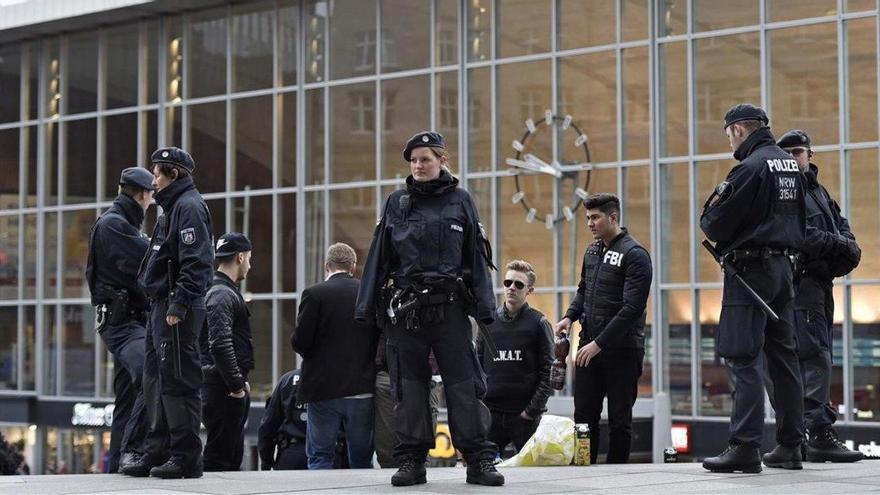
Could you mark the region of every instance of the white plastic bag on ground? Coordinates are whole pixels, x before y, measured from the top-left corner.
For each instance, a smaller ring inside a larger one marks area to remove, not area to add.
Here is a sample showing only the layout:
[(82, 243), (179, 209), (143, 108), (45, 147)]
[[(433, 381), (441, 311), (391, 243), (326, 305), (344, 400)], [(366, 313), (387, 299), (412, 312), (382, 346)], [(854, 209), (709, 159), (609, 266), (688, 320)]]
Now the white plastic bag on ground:
[(566, 466), (570, 464), (574, 456), (575, 444), (574, 421), (570, 418), (544, 414), (536, 431), (523, 447), (518, 454), (500, 463), (498, 467), (529, 466)]

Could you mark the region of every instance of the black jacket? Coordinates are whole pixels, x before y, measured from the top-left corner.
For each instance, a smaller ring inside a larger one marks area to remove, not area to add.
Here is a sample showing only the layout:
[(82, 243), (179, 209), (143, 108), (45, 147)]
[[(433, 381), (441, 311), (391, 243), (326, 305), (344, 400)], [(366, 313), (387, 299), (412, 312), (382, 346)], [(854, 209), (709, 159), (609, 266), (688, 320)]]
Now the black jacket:
[(208, 209), (190, 176), (176, 180), (154, 196), (165, 212), (159, 218), (153, 233), (150, 250), (140, 266), (138, 281), (150, 298), (159, 300), (169, 298), (168, 275), (168, 261), (172, 263), (174, 286), (171, 290), (168, 314), (184, 318), (193, 299), (204, 297), (212, 279), (213, 267), (213, 244), (211, 218)]
[(359, 321), (373, 321), (384, 314), (384, 308), (377, 309), (378, 292), (390, 278), (399, 287), (404, 287), (422, 278), (448, 279), (453, 281), (462, 278), (473, 297), (472, 315), (485, 323), (491, 323), (495, 313), (495, 297), (487, 260), (490, 256), (476, 209), (469, 194), (458, 186), (459, 180), (443, 169), (439, 178), (425, 183), (419, 183), (409, 176), (407, 180), (407, 189), (393, 192), (385, 202), (382, 217), (376, 228), (363, 273), (363, 281), (358, 295), (355, 316)]
[(753, 248), (801, 249), (805, 238), (805, 180), (795, 160), (787, 153), (778, 147), (770, 130), (766, 127), (755, 131), (739, 146), (733, 156), (741, 162), (730, 171), (725, 181), (719, 184), (712, 196), (706, 201), (700, 221), (701, 228), (709, 240), (716, 242), (716, 248), (722, 255), (739, 248)]
[(597, 240), (589, 245), (584, 257), (578, 289), (565, 315), (570, 321), (580, 320), (581, 328), (579, 347), (595, 340), (599, 348), (644, 348), (646, 307), (652, 279), (652, 266), (649, 254), (624, 228), (620, 234), (612, 240), (607, 248), (602, 240)]
[(478, 358), (487, 376), (487, 391), (484, 401), (491, 410), (512, 413), (524, 412), (532, 418), (540, 416), (546, 409), (547, 400), (552, 393), (550, 382), (550, 366), (553, 361), (553, 340), (551, 326), (542, 313), (525, 304), (517, 313), (510, 315), (505, 305), (498, 307), (495, 321), (486, 327), (498, 352), (495, 356), (489, 351), (482, 333), (478, 335), (476, 346)]
[(306, 438), (306, 425), (307, 417), (306, 408), (296, 402), (297, 387), (300, 379), (300, 370), (296, 369), (283, 374), (267, 402), (265, 410), (258, 432), (258, 448), (262, 469), (271, 469), (274, 465), (276, 447), (279, 443), (295, 441), (299, 443), (304, 443)]
[(347, 273), (336, 273), (326, 281), (305, 289), (301, 296), (296, 326), (291, 336), (292, 349), (302, 356), (301, 379), (297, 393), (297, 400), (302, 404), (374, 392), (375, 383), (375, 368), (376, 344), (379, 333), (377, 327), (353, 320), (354, 308), (360, 282)]
[(86, 277), (90, 289), (92, 305), (109, 304), (113, 298), (112, 291), (123, 290), (128, 292), (130, 310), (146, 310), (149, 306), (146, 296), (137, 282), (137, 277), (139, 266), (149, 248), (149, 239), (140, 230), (144, 217), (144, 211), (134, 199), (125, 195), (119, 195), (108, 210), (98, 218), (90, 234), (89, 250)]
[(216, 271), (212, 285), (208, 291), (206, 300), (207, 312), (205, 323), (199, 338), (199, 343), (206, 383), (224, 383), (230, 392), (236, 392), (243, 389), (250, 370), (254, 369), (254, 362), (250, 323), (250, 312), (236, 284), (224, 273)]

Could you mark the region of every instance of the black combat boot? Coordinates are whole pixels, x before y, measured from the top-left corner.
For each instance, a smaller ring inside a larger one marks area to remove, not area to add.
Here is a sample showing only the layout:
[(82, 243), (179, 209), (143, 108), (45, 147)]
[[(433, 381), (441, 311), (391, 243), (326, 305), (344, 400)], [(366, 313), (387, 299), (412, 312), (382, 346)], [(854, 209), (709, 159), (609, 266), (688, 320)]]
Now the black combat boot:
[(422, 484), (426, 483), (426, 471), (424, 459), (418, 459), (411, 457), (407, 457), (400, 460), (400, 464), (397, 472), (392, 477), (391, 482), (393, 486), (409, 486), (417, 484)]
[(802, 469), (802, 465), (801, 448), (800, 444), (792, 446), (778, 444), (773, 451), (763, 455), (763, 462), (767, 467), (797, 470)]
[(732, 473), (736, 471), (740, 471), (744, 473), (758, 473), (762, 471), (760, 454), (758, 448), (739, 444), (730, 444), (719, 456), (713, 457), (705, 458), (703, 462), (703, 467), (711, 472)]
[(828, 426), (811, 435), (809, 440), (806, 444), (805, 452), (805, 457), (808, 462), (834, 462), (846, 463), (857, 462), (865, 457), (861, 452), (849, 450), (839, 439), (835, 431), (831, 426)]
[(119, 472), (122, 473), (126, 466), (128, 466), (137, 463), (143, 454), (135, 451), (130, 451), (122, 454), (119, 464)]
[(155, 460), (148, 454), (143, 454), (137, 459), (130, 463), (121, 463), (119, 472), (125, 475), (135, 477), (149, 477), (151, 469), (162, 464), (164, 460)]
[(196, 478), (202, 477), (203, 473), (203, 466), (200, 458), (193, 466), (184, 466), (180, 460), (172, 458), (160, 466), (155, 467), (150, 470), (150, 476), (163, 479)]
[(480, 459), (473, 463), (468, 463), (466, 483), (488, 486), (502, 486), (505, 481), (504, 476), (497, 471), (494, 464), (494, 459), (486, 458)]

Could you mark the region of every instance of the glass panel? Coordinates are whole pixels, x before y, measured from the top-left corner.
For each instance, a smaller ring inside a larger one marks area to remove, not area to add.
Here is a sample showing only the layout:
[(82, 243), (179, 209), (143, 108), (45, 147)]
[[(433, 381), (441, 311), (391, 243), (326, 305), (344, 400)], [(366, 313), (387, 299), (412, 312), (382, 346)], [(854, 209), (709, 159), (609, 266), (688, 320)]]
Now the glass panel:
[(58, 388), (57, 377), (58, 363), (60, 358), (59, 353), (59, 336), (61, 331), (58, 327), (59, 323), (56, 317), (56, 306), (43, 306), (41, 310), (44, 312), (43, 326), (43, 349), (42, 347), (43, 369), (39, 371), (43, 373), (43, 389), (39, 392), (49, 395), (56, 395), (59, 393)]
[(435, 49), (435, 65), (448, 65), (458, 63), (458, 0), (436, 0), (435, 15), (436, 20), (435, 27), (436, 32)]
[(468, 170), (473, 171), (487, 171), (493, 169), (491, 145), (492, 145), (492, 117), (491, 68), (470, 69), (468, 76), (468, 93), (467, 97), (468, 125), (468, 143), (469, 157)]
[(663, 292), (664, 315), (663, 330), (668, 337), (668, 341), (665, 360), (667, 369), (665, 374), (668, 382), (672, 414), (692, 415), (691, 365), (691, 335), (692, 303), (690, 291), (686, 290), (677, 290)]
[[(218, 239), (222, 235), (227, 232), (226, 211), (226, 199), (211, 199), (205, 201), (211, 216), (213, 232), (212, 233), (214, 239)], [(152, 225), (154, 224), (144, 223), (147, 225)], [(152, 208), (148, 213), (153, 210)]]
[[(504, 163), (506, 158), (515, 156), (516, 150), (512, 149), (511, 144), (514, 140), (519, 140), (528, 147), (522, 154), (531, 153), (550, 164), (554, 159), (552, 151), (552, 133), (550, 128), (543, 124), (546, 110), (552, 108), (552, 99), (550, 79), (550, 65), (548, 61), (530, 62), (504, 65), (498, 67), (498, 121), (500, 126), (497, 159), (499, 168), (508, 168)], [(532, 119), (537, 126), (537, 133), (524, 140), (527, 119)], [(547, 201), (552, 200), (553, 181), (545, 174), (540, 174), (549, 180), (539, 181), (546, 184)], [(545, 213), (553, 210), (551, 206), (543, 208)]]
[(827, 152), (815, 152), (810, 162), (818, 167), (818, 180), (827, 190), (833, 199), (839, 202), (841, 196), (839, 159), (840, 155), (838, 151), (831, 151)]
[(139, 40), (139, 28), (138, 24), (132, 24), (106, 30), (104, 41), (106, 60), (104, 71), (106, 75), (106, 108), (114, 108), (132, 106), (136, 105), (138, 101), (138, 63), (140, 59)]
[(772, 126), (780, 132), (794, 128), (805, 129), (810, 135), (813, 145), (839, 143), (838, 114), (837, 34), (835, 22), (801, 27), (769, 31), (768, 36), (770, 51), (770, 77)]
[(563, 50), (582, 47), (610, 44), (614, 43), (616, 39), (616, 11), (615, 2), (584, 0), (559, 0), (559, 48)]
[(278, 234), (278, 245), (280, 249), (279, 260), (280, 265), (276, 269), (280, 274), (282, 292), (293, 292), (297, 291), (296, 282), (297, 226), (296, 221), (297, 207), (295, 194), (281, 194), (278, 199), (280, 208), (278, 210), (280, 230)]
[(0, 150), (4, 150), (0, 155), (0, 168), (3, 172), (0, 176), (0, 209), (13, 209), (18, 208), (20, 203), (19, 192), (20, 187), (19, 182), (20, 173), (19, 154), (19, 130), (15, 128), (12, 129), (0, 130)]
[(876, 279), (880, 273), (880, 259), (872, 254), (880, 251), (880, 218), (877, 214), (880, 203), (880, 191), (878, 187), (880, 183), (880, 167), (878, 167), (878, 153), (876, 149), (849, 151), (847, 155), (850, 174), (849, 180), (851, 191), (848, 213), (852, 231), (855, 235), (863, 254), (859, 265), (852, 273), (853, 278), (860, 279)]
[(273, 113), (272, 107), (274, 98), (270, 96), (257, 97), (233, 100), (232, 105), (233, 113), (232, 120), (234, 127), (234, 151), (232, 167), (233, 186), (237, 190), (271, 188), (273, 184), (273, 162), (272, 158), (273, 142), (273, 121), (271, 117)]
[[(309, 286), (323, 280), (324, 247), (330, 245), (326, 240), (324, 225), (325, 201), (325, 191), (320, 191), (306, 192), (305, 207), (305, 230), (303, 234), (305, 239), (305, 255), (304, 266), (306, 270), (305, 277), (305, 286)], [(376, 217), (370, 220), (370, 225), (375, 225)]]
[(95, 170), (97, 169), (96, 142), (96, 119), (86, 119), (66, 122), (64, 126), (66, 133), (65, 145), (66, 149), (66, 161), (65, 165), (66, 187), (64, 204), (94, 202), (96, 198)]
[(25, 177), (24, 192), (24, 202), (23, 207), (33, 207), (37, 205), (37, 188), (38, 184), (37, 173), (37, 126), (23, 127), (20, 131), (23, 135), (26, 143), (25, 154), (22, 158), (23, 168), (21, 172)]
[(837, 2), (834, 0), (766, 0), (767, 6), (767, 21), (772, 22), (783, 21), (813, 17), (832, 16), (837, 14), (836, 6)]
[(6, 300), (18, 298), (19, 279), (18, 274), (21, 261), (21, 253), (19, 253), (19, 240), (21, 236), (20, 222), (23, 217), (19, 215), (0, 216), (0, 299)]
[(23, 292), (22, 297), (26, 299), (32, 299), (36, 297), (36, 266), (37, 244), (37, 215), (33, 214), (23, 215), (23, 227), (21, 227), (24, 237), (24, 249), (20, 256), (23, 267), (23, 281), (22, 279)]
[[(182, 36), (183, 29), (180, 18), (170, 18), (166, 23), (166, 36), (165, 45), (167, 48), (167, 97), (168, 101), (179, 101), (184, 94), (183, 80), (184, 70), (187, 64), (184, 63), (183, 58), (184, 50)], [(194, 65), (192, 69), (197, 69)], [(223, 76), (225, 80), (225, 72)]]
[(468, 61), (476, 61), (489, 59), (491, 56), (491, 34), (492, 14), (491, 10), (492, 0), (473, 0), (467, 3), (467, 18), (468, 40), (467, 55)]
[(848, 118), (848, 141), (873, 141), (878, 139), (877, 97), (877, 48), (876, 44), (877, 28), (877, 22), (876, 17), (846, 21), (847, 69), (848, 110), (846, 114)]
[(44, 275), (43, 279), (44, 289), (44, 298), (52, 299), (58, 297), (57, 285), (58, 281), (58, 273), (57, 275), (58, 261), (59, 238), (58, 231), (58, 213), (54, 212), (45, 214), (44, 229)]
[(627, 160), (646, 158), (650, 157), (650, 101), (648, 51), (647, 47), (638, 47), (623, 50), (622, 57), (623, 67), (622, 71), (623, 83), (622, 88), (623, 120), (623, 154), (622, 159)]
[[(696, 84), (695, 88), (696, 110), (697, 152), (701, 154), (706, 153), (730, 152), (729, 144), (723, 132), (723, 116), (731, 106), (744, 102), (760, 103), (760, 49), (758, 33), (747, 33), (736, 35), (695, 40), (694, 56)], [(779, 128), (778, 122), (774, 114), (774, 128)], [(796, 86), (802, 86), (804, 81), (800, 81)]]
[[(282, 86), (297, 84), (297, 63), (299, 36), (299, 2), (295, 0), (283, 0), (279, 3), (278, 16), (279, 42), (278, 63)], [(269, 48), (271, 54), (271, 44)]]
[(19, 121), (21, 114), (21, 53), (19, 44), (13, 44), (0, 46), (0, 86), (3, 90), (0, 94), (0, 123), (7, 122)]
[(673, 156), (684, 156), (688, 154), (688, 114), (689, 110), (687, 80), (687, 42), (678, 42), (676, 43), (666, 43), (659, 46), (658, 50), (660, 78), (658, 88), (659, 138), (658, 146), (660, 155), (664, 157)]
[(649, 0), (620, 0), (620, 4), (622, 12), (622, 41), (629, 41), (642, 40), (648, 38), (649, 6)]
[(877, 4), (876, 0), (845, 0), (844, 5), (844, 10), (847, 12), (863, 11), (868, 10), (873, 10), (877, 8)]
[(659, 0), (657, 3), (657, 31), (659, 37), (687, 34), (687, 16), (688, 0)]
[(550, 0), (508, 0), (502, 3), (497, 1), (495, 5), (496, 13), (497, 33), (495, 58), (499, 58), (546, 52), (550, 51), (551, 5)]
[[(273, 42), (275, 23), (274, 1), (265, 1), (254, 3), (233, 5), (232, 28), (233, 91), (243, 91), (267, 88), (273, 85)], [(296, 37), (290, 41), (295, 44)]]
[(121, 366), (117, 367), (114, 358), (103, 344), (99, 348), (99, 366), (100, 374), (98, 378), (98, 396), (113, 401), (115, 396), (114, 383), (117, 372), (121, 373), (126, 372)]
[(330, 91), (331, 109), (329, 127), (331, 133), (330, 144), (330, 170), (332, 182), (344, 182), (376, 179), (374, 160), (376, 147), (375, 136), (375, 98), (375, 83), (369, 82), (354, 85), (331, 87)]
[[(59, 122), (49, 122), (46, 126), (45, 133), (45, 138), (48, 145), (48, 149), (46, 154), (43, 180), (45, 189), (44, 192), (44, 204), (49, 206), (57, 204), (59, 197), (58, 174), (59, 144)], [(92, 139), (94, 139), (94, 133), (92, 133)]]
[(375, 73), (376, 67), (376, 0), (335, 0), (330, 6), (330, 47), (331, 79), (361, 76)]
[(248, 379), (251, 389), (251, 399), (253, 404), (262, 404), (271, 393), (274, 385), (272, 381), (273, 346), (272, 331), (272, 301), (268, 300), (248, 301), (248, 308), (250, 312), (250, 323), (252, 335), (255, 369), (250, 372)]
[[(467, 182), (467, 188), (477, 210), (481, 222), (486, 232), (487, 239), (492, 243), (494, 239), (494, 221), (492, 215), (492, 208), (493, 204), (492, 197), (492, 185), (493, 179), (486, 178), (484, 179), (469, 179)], [(383, 190), (383, 196), (387, 196), (386, 192), (390, 194), (391, 190), (387, 191)], [(500, 259), (495, 255), (496, 260)]]
[[(366, 260), (376, 222), (375, 188), (371, 187), (330, 191), (330, 209), (329, 213), (331, 237), (328, 244), (343, 242), (351, 246), (356, 251), (358, 263), (363, 264)], [(321, 255), (322, 261), (319, 266), (323, 266), (323, 251)]]
[(654, 337), (654, 315), (652, 298), (649, 296), (647, 304), (645, 330), (646, 337), (645, 342), (645, 350), (642, 373), (638, 382), (638, 397), (649, 398), (653, 396), (653, 380), (654, 366), (653, 359)]
[[(44, 117), (50, 117), (57, 116), (61, 110), (61, 103), (64, 91), (62, 87), (60, 73), (60, 53), (59, 42), (57, 38), (52, 38), (44, 43), (44, 52), (45, 57), (34, 55), (34, 60), (39, 59), (44, 64), (48, 80), (46, 84), (46, 101)], [(37, 74), (32, 72), (31, 83), (37, 82)], [(38, 104), (38, 102), (31, 105)]]
[(189, 92), (184, 94), (191, 98), (225, 93), (227, 88), (226, 84), (227, 74), (226, 68), (227, 54), (227, 24), (226, 7), (195, 13), (188, 26), (186, 53), (188, 57), (189, 77)]
[[(558, 106), (560, 115), (572, 115), (574, 123), (588, 136), (592, 163), (617, 161), (616, 54), (614, 50), (559, 59), (559, 101)], [(560, 147), (563, 160), (569, 162), (574, 161), (566, 155), (576, 152), (568, 145)], [(511, 141), (505, 141), (504, 145), (509, 146)]]
[[(391, 178), (404, 178), (409, 175), (409, 167), (401, 152), (409, 138), (419, 131), (431, 128), (430, 95), (430, 75), (386, 80), (381, 83), (382, 95), (382, 177), (386, 179)], [(370, 160), (364, 160), (363, 166), (369, 166)]]
[(272, 285), (273, 269), (272, 264), (273, 242), (272, 213), (273, 207), (273, 196), (251, 196), (233, 199), (233, 218), (231, 230), (244, 233), (252, 243), (251, 269), (242, 285), (242, 292), (265, 293), (272, 293)]
[(158, 22), (154, 21), (146, 23), (146, 30), (147, 34), (146, 41), (146, 60), (145, 64), (146, 72), (146, 77), (145, 81), (146, 89), (146, 103), (154, 103), (158, 101), (158, 55), (159, 51), (164, 45), (160, 46), (159, 37)]
[(152, 152), (158, 148), (158, 111), (150, 111), (144, 112), (145, 116), (142, 122), (146, 125), (146, 129), (141, 128), (140, 132), (145, 135), (145, 148), (144, 155), (137, 157), (137, 161), (135, 163), (139, 165), (147, 163)]
[(35, 376), (36, 364), (35, 360), (36, 342), (36, 311), (35, 306), (24, 306), (24, 319), (23, 323), (25, 340), (24, 345), (24, 365), (23, 388), (26, 390), (35, 390)]
[(660, 222), (661, 248), (660, 252), (661, 258), (659, 264), (661, 282), (670, 283), (687, 283), (690, 279), (690, 222), (682, 220), (690, 217), (689, 206), (690, 187), (687, 163), (660, 164), (660, 186), (658, 192), (660, 196)]
[(880, 323), (880, 313), (876, 302), (880, 296), (880, 289), (876, 286), (853, 286), (852, 291), (852, 309), (853, 331), (852, 351), (853, 381), (853, 411), (854, 419), (858, 421), (876, 421), (880, 414), (880, 391), (877, 386), (880, 382)]
[(321, 0), (307, 0), (306, 7), (306, 31), (305, 35), (306, 45), (305, 65), (306, 69), (306, 82), (319, 82), (324, 80), (325, 70), (325, 53), (327, 11), (328, 2)]
[[(25, 75), (28, 79), (28, 85), (27, 100), (24, 104), (27, 118), (32, 119), (38, 118), (39, 85), (40, 51), (40, 45), (35, 42), (31, 43), (23, 44), (22, 55), (21, 55), (27, 66)], [(51, 84), (51, 77), (48, 83)], [(51, 76), (51, 73), (46, 74)]]
[(382, 43), (381, 56), (382, 72), (389, 72), (427, 67), (430, 63), (430, 4), (432, 0), (381, 0), (381, 25)]
[(19, 358), (18, 352), (21, 344), (18, 340), (18, 307), (0, 307), (0, 390), (13, 390), (17, 389), (19, 380), (18, 370)]
[(94, 309), (91, 305), (62, 306), (63, 328), (63, 338), (62, 369), (63, 385), (61, 395), (93, 396), (95, 392), (95, 352)]
[[(543, 216), (552, 212), (554, 178), (541, 174), (541, 176), (534, 175), (520, 176), (521, 190), (526, 193), (525, 201), (529, 206), (538, 209), (537, 218), (530, 224), (526, 218), (526, 213), (521, 205), (513, 203), (510, 198), (518, 191), (513, 177), (502, 177), (497, 179), (498, 196), (497, 201), (498, 218), (499, 224), (497, 228), (499, 243), (495, 248), (495, 259), (503, 264), (503, 260), (526, 259), (534, 266), (536, 273), (545, 274), (545, 280), (552, 280), (554, 269), (554, 253), (553, 246), (555, 230), (546, 229)], [(504, 274), (501, 269), (497, 275), (500, 279)]]
[[(584, 207), (578, 207), (573, 221), (562, 223), (560, 229), (560, 286), (576, 286), (579, 282), (583, 259), (587, 245), (592, 242), (593, 238), (587, 227)], [(585, 190), (592, 194), (602, 192), (607, 192), (618, 194), (617, 167), (590, 170), (589, 181)], [(587, 177), (585, 172), (578, 175), (577, 180), (563, 181), (560, 190), (560, 198), (573, 198), (575, 187), (584, 188)], [(520, 208), (520, 218), (524, 221), (526, 213)], [(567, 309), (569, 301), (563, 301), (563, 309)], [(507, 202), (510, 200), (503, 197), (503, 201)]]
[(205, 193), (226, 191), (226, 102), (220, 102), (188, 106), (190, 131), (189, 136), (189, 151), (195, 162), (195, 179), (196, 185), (200, 192)]
[(693, 17), (694, 21), (693, 31), (698, 32), (752, 25), (759, 23), (759, 0), (743, 0), (733, 3), (725, 3), (712, 0), (692, 0), (694, 7)]
[(444, 72), (436, 75), (435, 83), (436, 93), (436, 128), (444, 137), (450, 156), (450, 168), (457, 173), (461, 172), (463, 164), (459, 162), (458, 149), (458, 117), (459, 113), (458, 96), (458, 72)]
[(279, 126), (276, 137), (279, 141), (280, 154), (279, 165), (279, 187), (291, 187), (296, 186), (296, 148), (297, 138), (296, 134), (297, 102), (297, 93), (291, 92), (278, 95)]
[(98, 49), (97, 36), (95, 32), (84, 32), (68, 37), (67, 50), (67, 56), (65, 60), (66, 98), (67, 105), (65, 113), (72, 114), (95, 111), (97, 100), (97, 67)]
[(722, 282), (721, 270), (718, 264), (700, 243), (701, 243), (705, 236), (699, 228), (699, 222), (703, 204), (718, 184), (725, 180), (731, 168), (736, 162), (725, 160), (700, 162), (695, 165), (695, 177), (697, 188), (695, 205), (696, 204), (694, 223), (697, 233), (697, 243), (694, 247), (697, 253), (697, 282)]
[(620, 198), (622, 202), (622, 226), (627, 227), (630, 234), (647, 250), (651, 253), (650, 201), (651, 193), (650, 170), (648, 166), (639, 166), (623, 168), (624, 192)]
[(325, 154), (324, 89), (306, 91), (306, 101), (305, 118), (306, 126), (305, 131), (305, 158), (306, 180), (308, 184), (326, 183), (325, 174)]
[(715, 350), (721, 306), (721, 290), (707, 290), (699, 290), (700, 338), (701, 393), (700, 414), (708, 416), (728, 416), (732, 408), (732, 399), (728, 376), (728, 369), (723, 358), (717, 355)]
[(63, 218), (62, 271), (63, 280), (61, 297), (70, 298), (89, 297), (89, 292), (87, 282), (85, 278), (85, 272), (88, 256), (88, 245), (90, 231), (96, 219), (95, 210), (90, 209), (63, 213)]
[[(105, 117), (104, 128), (106, 134), (105, 145), (105, 163), (103, 199), (113, 199), (117, 194), (121, 171), (126, 168), (139, 165), (146, 162), (147, 157), (140, 161), (137, 155), (138, 113), (118, 115)], [(155, 148), (148, 148), (147, 153), (151, 153)]]
[(283, 374), (298, 367), (299, 363), (297, 357), (290, 344), (290, 337), (296, 325), (297, 299), (283, 299), (278, 301), (279, 305), (279, 316), (280, 325), (277, 345), (280, 350), (280, 362), (279, 377)]
[[(182, 113), (185, 107), (179, 106), (168, 107), (166, 114), (166, 144), (169, 145), (182, 146)], [(189, 137), (192, 141), (192, 136)]]
[(832, 367), (831, 390), (831, 405), (838, 414), (838, 419), (842, 419), (842, 417), (845, 413), (843, 377), (843, 329), (844, 299), (842, 286), (835, 286), (833, 290), (833, 299), (835, 303), (832, 331)]

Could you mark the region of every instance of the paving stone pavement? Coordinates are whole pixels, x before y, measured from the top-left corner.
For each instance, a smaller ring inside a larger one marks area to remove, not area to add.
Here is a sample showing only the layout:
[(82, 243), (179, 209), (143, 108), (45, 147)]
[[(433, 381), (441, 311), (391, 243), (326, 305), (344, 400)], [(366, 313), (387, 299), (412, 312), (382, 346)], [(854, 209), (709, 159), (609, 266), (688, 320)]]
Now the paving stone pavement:
[(717, 474), (706, 471), (698, 463), (605, 465), (582, 467), (505, 468), (500, 471), (506, 476), (506, 485), (500, 489), (465, 484), (465, 468), (432, 468), (428, 470), (428, 484), (396, 489), (390, 485), (390, 478), (394, 471), (389, 469), (318, 471), (238, 472), (206, 473), (203, 478), (191, 480), (162, 480), (147, 478), (138, 479), (117, 475), (78, 475), (0, 476), (0, 494), (21, 495), (116, 495), (121, 494), (144, 495), (242, 495), (320, 493), (371, 494), (404, 493), (443, 494), (489, 493), (518, 494), (551, 494), (572, 493), (595, 494), (729, 494), (734, 495), (760, 494), (787, 495), (880, 494), (880, 461), (867, 460), (853, 464), (806, 464), (802, 472), (765, 468), (761, 474)]

